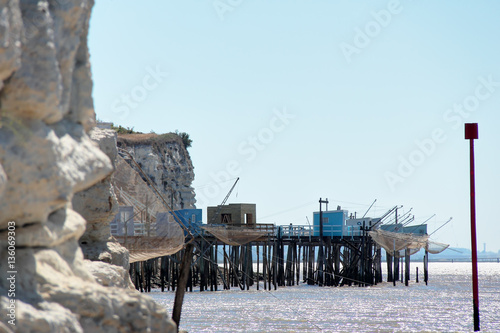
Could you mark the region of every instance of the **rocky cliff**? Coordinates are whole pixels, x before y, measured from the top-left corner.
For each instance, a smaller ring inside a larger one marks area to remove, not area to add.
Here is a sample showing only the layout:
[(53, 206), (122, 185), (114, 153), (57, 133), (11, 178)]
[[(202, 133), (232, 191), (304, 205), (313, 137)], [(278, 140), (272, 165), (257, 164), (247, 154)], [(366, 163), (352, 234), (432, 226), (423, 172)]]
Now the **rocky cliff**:
[[(85, 258), (94, 261), (102, 261), (128, 269), (129, 265), (128, 254), (125, 249), (112, 239), (110, 231), (110, 222), (118, 212), (118, 204), (112, 182), (113, 175), (111, 174), (106, 177), (88, 189), (74, 194), (72, 202), (73, 209), (79, 213), (87, 221), (86, 230), (79, 242)], [(115, 170), (116, 170), (117, 149), (116, 144), (116, 133), (112, 130), (104, 130), (95, 128), (90, 131), (89, 136), (110, 159)]]
[[(132, 155), (134, 159), (151, 180), (170, 206), (175, 210), (180, 209), (188, 209), (195, 208), (195, 194), (191, 185), (194, 179), (194, 175), (193, 166), (189, 155), (180, 137), (173, 133), (160, 135), (154, 134), (122, 134), (118, 135), (117, 144), (118, 148), (126, 151)], [(124, 177), (118, 176), (125, 167), (121, 167), (123, 160), (120, 160), (117, 172), (115, 176), (115, 184), (117, 188), (126, 190), (134, 195), (137, 190), (136, 184), (141, 181), (132, 179), (133, 174)], [(134, 169), (145, 183), (146, 180), (137, 169), (131, 161), (127, 161), (129, 166)], [(135, 196), (140, 198), (141, 202), (145, 203), (145, 195), (137, 193)], [(165, 211), (162, 204), (162, 208), (158, 208), (158, 211)]]
[[(88, 26), (93, 0), (37, 1), (0, 0), (0, 332), (175, 332), (175, 326), (168, 318), (164, 310), (150, 299), (130, 289), (128, 277), (123, 267), (102, 262), (85, 261), (78, 241), (85, 232), (88, 241), (101, 242), (102, 250), (96, 254), (97, 258), (124, 266), (124, 255), (117, 254), (118, 248), (109, 248), (109, 233), (100, 224), (113, 214), (113, 199), (109, 177), (113, 169), (112, 152), (105, 153), (88, 136), (96, 121), (91, 94), (92, 88), (87, 40)], [(75, 209), (92, 222), (86, 232), (86, 220)], [(80, 192), (73, 203), (74, 194)]]

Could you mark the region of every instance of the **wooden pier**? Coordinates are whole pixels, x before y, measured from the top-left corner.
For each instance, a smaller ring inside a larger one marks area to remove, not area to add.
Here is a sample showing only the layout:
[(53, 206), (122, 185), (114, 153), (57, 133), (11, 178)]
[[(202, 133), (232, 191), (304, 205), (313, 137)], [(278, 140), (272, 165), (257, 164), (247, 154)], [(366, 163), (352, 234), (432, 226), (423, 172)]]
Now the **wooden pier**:
[[(279, 287), (292, 286), (302, 283), (310, 285), (327, 286), (370, 286), (382, 282), (382, 261), (381, 250), (366, 232), (361, 232), (360, 236), (336, 237), (286, 234), (281, 229), (287, 227), (277, 227), (276, 232), (242, 245), (228, 245), (208, 233), (198, 236), (192, 240), (194, 250), (190, 266), (186, 290), (191, 292), (195, 288), (204, 291), (228, 290), (232, 288), (247, 290), (254, 285), (256, 289), (275, 290)], [(148, 293), (154, 285), (165, 291), (176, 290), (180, 274), (180, 267), (184, 251), (182, 250), (175, 254), (130, 264), (130, 277), (138, 290)], [(401, 267), (401, 280), (408, 284), (410, 264), (409, 254), (406, 258), (406, 264), (400, 263), (398, 258), (393, 262), (392, 257), (388, 255), (388, 281), (398, 281)], [(427, 265), (424, 265), (424, 278), (427, 283)], [(403, 277), (403, 267), (407, 269)]]

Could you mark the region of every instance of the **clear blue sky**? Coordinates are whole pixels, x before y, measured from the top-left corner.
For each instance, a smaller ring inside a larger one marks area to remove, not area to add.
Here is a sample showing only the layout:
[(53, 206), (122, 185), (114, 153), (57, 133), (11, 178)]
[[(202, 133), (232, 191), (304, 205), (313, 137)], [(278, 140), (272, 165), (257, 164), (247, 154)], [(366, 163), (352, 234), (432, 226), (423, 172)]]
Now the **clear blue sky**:
[(199, 208), (220, 204), (237, 176), (241, 178), (228, 202), (256, 202), (258, 222), (306, 224), (318, 209), (320, 197), (329, 199), (331, 209), (339, 205), (362, 216), (373, 200), (378, 200), (368, 215), (379, 216), (394, 205), (404, 205), (404, 212), (411, 208), (417, 225), (436, 213), (429, 223), (429, 233), (453, 216), (453, 221), (432, 235), (432, 239), (459, 247), (470, 247), (469, 178), (469, 147), (464, 135), (464, 122), (479, 122), (479, 139), (476, 144), (478, 248), (500, 251), (500, 206), (500, 2), (490, 1), (296, 1), (228, 0), (144, 1), (97, 1), (92, 14), (89, 39), (94, 87), (93, 94), (97, 118), (146, 132), (160, 133), (178, 130), (189, 133), (194, 142), (189, 151), (195, 167), (195, 187)]

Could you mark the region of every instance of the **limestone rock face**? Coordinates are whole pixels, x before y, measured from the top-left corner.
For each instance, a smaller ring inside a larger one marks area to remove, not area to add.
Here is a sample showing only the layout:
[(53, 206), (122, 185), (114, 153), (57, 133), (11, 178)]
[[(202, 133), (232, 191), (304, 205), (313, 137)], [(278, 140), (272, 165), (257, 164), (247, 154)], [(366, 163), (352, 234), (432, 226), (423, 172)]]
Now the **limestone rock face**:
[[(9, 220), (14, 220), (19, 226), (36, 221), (45, 221), (50, 213), (64, 206), (72, 198), (73, 192), (89, 187), (111, 172), (113, 167), (105, 154), (96, 147), (84, 131), (81, 125), (67, 123), (56, 128), (48, 125), (41, 121), (31, 120), (16, 123), (12, 126), (3, 126), (0, 132), (0, 161), (8, 178), (5, 190), (10, 195), (6, 195), (0, 203), (0, 227)], [(67, 127), (71, 127), (69, 132), (63, 130)]]
[[(174, 210), (181, 209), (190, 209), (195, 208), (196, 201), (194, 191), (191, 185), (194, 179), (194, 170), (189, 154), (184, 146), (180, 137), (175, 134), (171, 133), (162, 135), (150, 134), (135, 134), (119, 135), (117, 143), (119, 148), (126, 150), (131, 154), (164, 197)], [(128, 181), (121, 180), (121, 184), (126, 184)], [(130, 164), (132, 168), (136, 169), (134, 165)]]
[(113, 265), (98, 261), (93, 261), (85, 260), (85, 266), (88, 271), (92, 274), (98, 283), (102, 285), (107, 287), (109, 286), (122, 288), (127, 289), (136, 290), (130, 278), (128, 271), (121, 267)]
[(0, 58), (2, 61), (0, 64), (0, 89), (3, 89), (3, 81), (10, 77), (14, 71), (20, 67), (21, 63), (21, 35), (22, 27), (21, 12), (19, 6), (18, 1), (4, 0), (0, 0)]
[[(0, 332), (175, 332), (176, 328), (163, 309), (152, 300), (131, 289), (130, 280), (124, 267), (128, 267), (128, 252), (109, 239), (109, 217), (114, 214), (115, 202), (110, 180), (116, 154), (114, 136), (109, 133), (96, 131), (89, 133), (95, 122), (95, 117), (91, 95), (92, 87), (87, 41), (88, 24), (93, 0), (64, 0), (34, 1), (0, 0)], [(92, 241), (95, 259), (116, 263), (116, 266), (101, 262), (86, 262), (79, 242), (80, 238)], [(8, 227), (15, 228), (15, 261), (8, 260)], [(7, 271), (16, 270), (14, 296)], [(15, 326), (9, 323), (13, 302), (15, 306)], [(88, 228), (84, 217), (91, 221)]]
[[(80, 244), (86, 259), (105, 262), (120, 266), (127, 269), (129, 264), (128, 257), (128, 251), (116, 242), (111, 239), (109, 222), (113, 219), (117, 212), (118, 204), (111, 180), (113, 176), (109, 175), (91, 187), (74, 195), (72, 202), (73, 208), (83, 216), (87, 221), (86, 231), (80, 240)], [(91, 138), (108, 157), (114, 166), (116, 163), (117, 154), (116, 139), (116, 131), (95, 128), (89, 133)]]

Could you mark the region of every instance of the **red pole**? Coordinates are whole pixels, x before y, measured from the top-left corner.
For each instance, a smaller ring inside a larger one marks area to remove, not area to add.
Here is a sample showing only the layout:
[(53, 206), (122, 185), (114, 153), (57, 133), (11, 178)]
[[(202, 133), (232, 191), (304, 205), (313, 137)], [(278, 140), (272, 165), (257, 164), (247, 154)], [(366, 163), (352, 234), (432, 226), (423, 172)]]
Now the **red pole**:
[(474, 151), (474, 139), (478, 139), (478, 126), (476, 122), (471, 124), (465, 124), (465, 138), (469, 139), (470, 145), (470, 195), (471, 217), (471, 235), (472, 265), (473, 297), (473, 305), (474, 331), (480, 331), (479, 308), (478, 283), (477, 251), (476, 234), (476, 218), (475, 195), (475, 184)]

